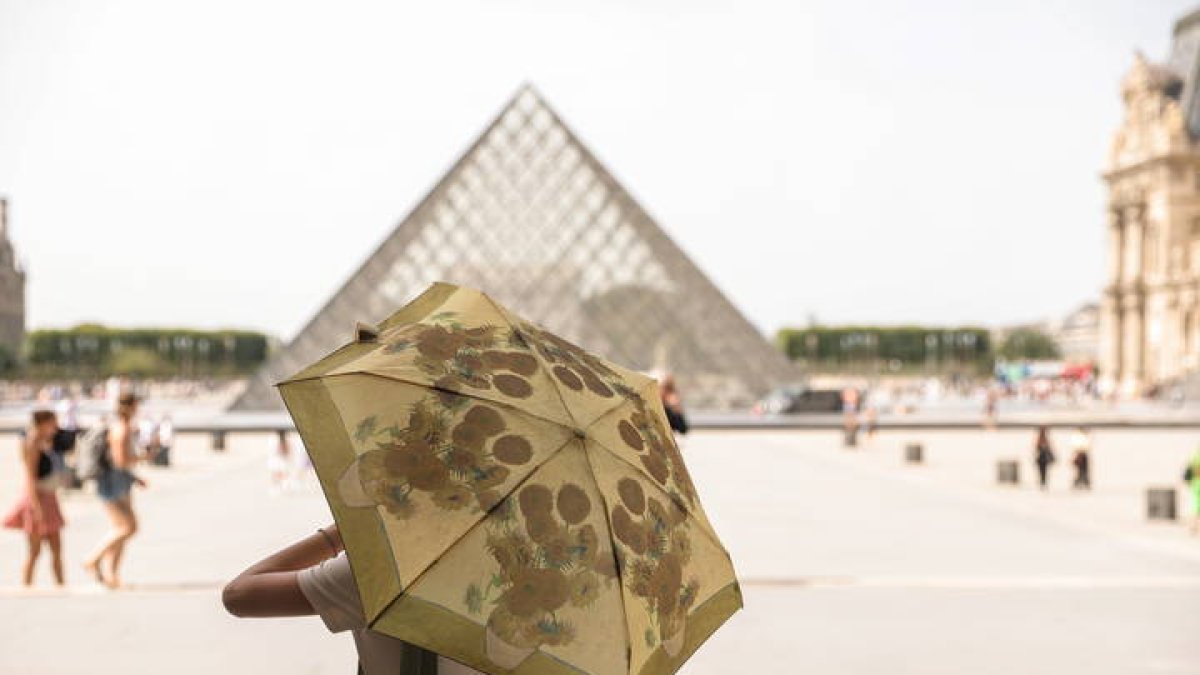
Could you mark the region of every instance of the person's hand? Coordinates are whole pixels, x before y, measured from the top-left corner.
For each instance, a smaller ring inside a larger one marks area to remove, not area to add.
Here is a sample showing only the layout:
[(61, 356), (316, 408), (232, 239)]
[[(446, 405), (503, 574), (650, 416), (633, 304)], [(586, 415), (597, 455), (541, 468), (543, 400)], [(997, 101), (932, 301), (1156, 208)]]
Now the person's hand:
[(336, 548), (340, 551), (345, 549), (344, 543), (337, 525), (335, 523), (322, 529), (331, 537), (335, 544)]

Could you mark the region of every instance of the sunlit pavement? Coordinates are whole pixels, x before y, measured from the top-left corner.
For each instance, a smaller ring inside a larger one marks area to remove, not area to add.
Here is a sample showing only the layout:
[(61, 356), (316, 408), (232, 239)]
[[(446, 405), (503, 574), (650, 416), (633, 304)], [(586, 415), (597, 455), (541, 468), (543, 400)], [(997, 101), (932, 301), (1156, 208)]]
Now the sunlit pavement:
[[(1175, 485), (1198, 434), (1180, 431), (1108, 431), (1095, 434), (1094, 493), (1071, 493), (1067, 450), (1062, 446), (1050, 492), (1030, 488), (1032, 436), (1023, 432), (893, 432), (845, 451), (833, 432), (707, 432), (688, 438), (685, 453), (711, 518), (731, 551), (743, 582), (747, 607), (700, 649), (683, 671), (695, 675), (735, 673), (1200, 673), (1200, 539), (1190, 538), (1180, 525), (1145, 522), (1143, 489), (1150, 484)], [(152, 488), (138, 494), (143, 530), (130, 546), (125, 574), (130, 590), (107, 593), (86, 580), (77, 565), (106, 526), (99, 505), (83, 494), (64, 502), (70, 591), (47, 591), (48, 569), (39, 570), (40, 591), (24, 592), (13, 586), (24, 543), (15, 532), (0, 537), (0, 635), (0, 673), (351, 673), (354, 653), (347, 636), (329, 636), (317, 619), (251, 621), (229, 618), (219, 606), (219, 584), (253, 560), (329, 521), (323, 500), (311, 486), (274, 498), (266, 490), (265, 436), (232, 436), (226, 454), (212, 454), (204, 436), (188, 436), (177, 451), (179, 465), (167, 472), (144, 469)], [(1022, 460), (1024, 488), (995, 487), (994, 461), (1008, 455)], [(926, 464), (905, 466), (901, 448), (910, 441), (924, 442)], [(6, 506), (15, 494), (15, 470), (0, 476), (0, 505)]]

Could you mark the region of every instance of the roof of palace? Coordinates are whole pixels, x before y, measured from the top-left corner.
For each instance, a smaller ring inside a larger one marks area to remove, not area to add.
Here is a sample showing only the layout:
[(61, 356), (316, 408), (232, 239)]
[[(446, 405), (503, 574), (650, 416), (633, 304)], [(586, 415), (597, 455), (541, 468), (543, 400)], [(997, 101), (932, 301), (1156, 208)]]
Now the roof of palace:
[(1167, 61), (1159, 67), (1164, 71), (1160, 84), (1171, 96), (1180, 99), (1189, 132), (1194, 137), (1200, 137), (1200, 6), (1175, 21), (1171, 50)]

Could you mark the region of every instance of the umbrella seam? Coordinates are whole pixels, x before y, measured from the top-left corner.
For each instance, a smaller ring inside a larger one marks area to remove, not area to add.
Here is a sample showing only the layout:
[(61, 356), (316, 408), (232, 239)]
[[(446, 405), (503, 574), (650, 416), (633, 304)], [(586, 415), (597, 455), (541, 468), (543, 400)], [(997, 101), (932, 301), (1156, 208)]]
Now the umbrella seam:
[[(349, 441), (349, 432), (341, 409), (334, 401), (331, 393), (323, 386), (325, 395), (328, 397), (334, 413), (339, 421), (339, 428), (344, 431)], [(395, 559), (394, 554), (391, 555), (393, 562), (393, 578), (400, 589), (401, 596), (404, 591), (404, 586), (399, 576), (399, 572), (394, 568)], [(357, 576), (354, 570), (354, 564), (350, 559), (349, 550), (346, 548), (347, 558), (350, 563), (351, 573), (355, 580), (356, 588), (359, 588), (360, 602), (362, 601), (362, 597), (361, 586), (358, 585)], [(374, 522), (381, 531), (386, 540), (386, 530), (377, 511), (374, 513)], [(375, 618), (369, 623), (373, 624), (384, 611), (397, 599), (395, 597), (376, 613)], [(327, 503), (332, 504), (326, 491), (323, 483), (321, 486), (323, 496)], [(306, 453), (309, 452), (307, 444), (305, 448)], [(289, 408), (289, 416), (291, 412)]]
[(327, 374), (313, 379), (319, 379), (356, 376), (367, 376), (401, 383), (423, 389), (460, 396), (476, 401), (496, 405), (540, 421), (548, 423), (567, 430), (570, 434), (574, 432), (575, 428), (558, 421), (525, 410), (513, 404), (495, 400), (476, 395), (449, 389), (430, 383), (422, 383), (401, 377), (395, 377), (368, 370), (360, 370), (351, 372)]
[[(705, 513), (700, 512), (704, 519), (703, 524), (707, 526), (699, 529), (705, 531), (711, 541), (721, 550), (725, 552), (727, 557), (731, 558)], [(657, 381), (652, 381), (646, 388), (654, 388), (653, 394), (658, 400), (663, 413), (662, 419), (666, 420), (665, 413), (665, 406), (662, 402)], [(682, 463), (683, 456), (674, 437), (674, 431), (668, 424), (666, 427), (667, 433), (671, 434), (671, 442), (676, 446), (676, 450)], [(672, 497), (674, 501), (690, 515), (696, 518), (696, 513), (687, 505)], [(696, 496), (697, 503), (702, 503), (699, 497), (698, 491), (689, 473), (685, 473), (688, 480), (692, 485), (692, 489)], [(603, 443), (598, 443), (606, 450), (620, 458), (615, 451)], [(686, 472), (686, 463), (683, 468)], [(631, 465), (637, 467), (629, 462), (625, 462)], [(668, 496), (672, 495), (667, 491)]]
[(485, 511), (481, 511), (481, 516), (445, 547), (441, 553), (414, 577), (410, 583), (404, 585), (399, 595), (392, 599), (377, 615), (375, 619), (370, 622), (369, 627), (373, 627), (380, 617), (393, 605), (421, 580), (424, 575), (435, 565), (444, 558), (449, 551), (462, 542), (465, 537), (473, 531), (502, 503), (524, 486), (536, 472), (557, 456), (573, 441), (578, 439), (569, 436), (563, 443), (554, 450), (541, 462), (532, 468), (527, 475), (514, 485), (504, 498)]
[(617, 578), (619, 595), (624, 623), (624, 631), (626, 639), (626, 656), (627, 664), (626, 673), (633, 674), (632, 649), (633, 640), (630, 634), (630, 619), (625, 596), (625, 584), (622, 569), (623, 563), (617, 556), (617, 543), (614, 530), (612, 525), (610, 512), (611, 506), (604, 492), (601, 488), (595, 467), (592, 462), (591, 455), (586, 449), (586, 440), (583, 444), (583, 451), (596, 491), (604, 505), (604, 519), (609, 531), (608, 540), (613, 544), (612, 551)]
[[(651, 481), (652, 485), (658, 486), (658, 482), (642, 468), (630, 462), (604, 443), (593, 437), (588, 438), (593, 441), (621, 463), (635, 470), (638, 474)], [(708, 527), (704, 527), (702, 523), (708, 521), (705, 517), (698, 529), (705, 533), (706, 537), (728, 556), (728, 552), (718, 538), (714, 531), (710, 531), (711, 522)], [(685, 504), (681, 503), (672, 493), (663, 488), (658, 488), (669, 499), (691, 517), (699, 520), (697, 514)]]
[(580, 423), (566, 402), (562, 392), (551, 373), (551, 370), (548, 363), (536, 349), (529, 345), (527, 340), (509, 312), (487, 294), (482, 294), (509, 324), (510, 329), (517, 333), (527, 345), (530, 352), (541, 365), (543, 372), (550, 383), (567, 415), (575, 425), (575, 429), (581, 429)]
[[(579, 430), (584, 430), (583, 426), (575, 415), (572, 406), (568, 405), (559, 384), (551, 374), (550, 363), (535, 349), (529, 344), (529, 351), (540, 363), (545, 374), (558, 396), (563, 408)], [(481, 293), (509, 324), (510, 328), (521, 335), (522, 339), (528, 343), (518, 326), (513, 315), (506, 309), (485, 293)], [(617, 396), (618, 400), (609, 407), (604, 409), (589, 423), (589, 427), (610, 412), (628, 401), (625, 397)], [(657, 382), (651, 377), (649, 385), (657, 386)]]

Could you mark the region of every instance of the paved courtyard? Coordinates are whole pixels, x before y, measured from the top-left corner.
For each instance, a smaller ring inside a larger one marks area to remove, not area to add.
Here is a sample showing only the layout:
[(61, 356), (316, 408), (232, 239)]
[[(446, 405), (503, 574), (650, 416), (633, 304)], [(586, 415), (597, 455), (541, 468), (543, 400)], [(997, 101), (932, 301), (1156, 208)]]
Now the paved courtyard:
[[(685, 451), (708, 511), (728, 546), (743, 581), (746, 608), (697, 653), (682, 672), (697, 675), (736, 673), (975, 673), (1200, 674), (1200, 538), (1190, 538), (1180, 524), (1149, 524), (1143, 518), (1143, 489), (1148, 485), (1177, 483), (1185, 459), (1200, 440), (1196, 432), (1123, 430), (1096, 433), (1094, 493), (1070, 493), (1064, 434), (1053, 488), (1045, 494), (1030, 487), (1030, 435), (1024, 432), (890, 432), (847, 452), (834, 432), (703, 432), (688, 438)], [(250, 562), (330, 520), (315, 487), (272, 498), (266, 492), (265, 436), (239, 435), (222, 455), (210, 452), (206, 436), (183, 436), (172, 470), (143, 469), (152, 486), (138, 494), (143, 530), (129, 549), (125, 575), (132, 589), (115, 593), (100, 590), (80, 573), (79, 561), (105, 529), (101, 507), (85, 494), (65, 502), (69, 591), (22, 591), (15, 586), (23, 543), (15, 533), (0, 533), (0, 673), (353, 673), (353, 650), (347, 636), (329, 636), (316, 619), (238, 621), (222, 612), (219, 585)], [(994, 461), (1009, 456), (1023, 460), (1024, 488), (995, 487)], [(0, 506), (7, 506), (17, 487), (12, 436), (0, 438), (8, 466), (0, 475)], [(925, 443), (926, 464), (903, 466), (902, 446), (913, 440)], [(48, 568), (38, 578), (47, 590)]]

